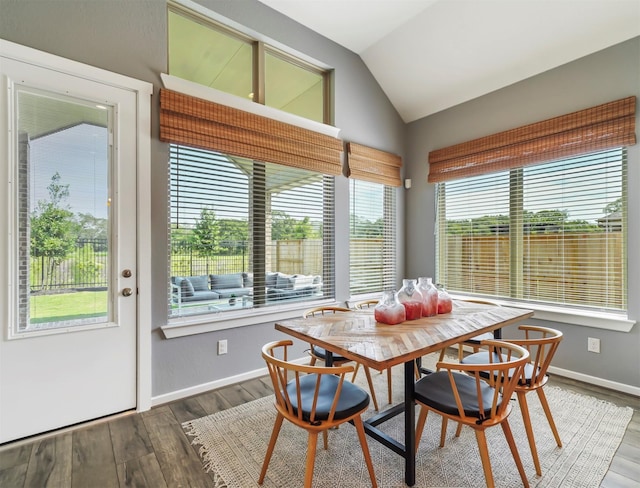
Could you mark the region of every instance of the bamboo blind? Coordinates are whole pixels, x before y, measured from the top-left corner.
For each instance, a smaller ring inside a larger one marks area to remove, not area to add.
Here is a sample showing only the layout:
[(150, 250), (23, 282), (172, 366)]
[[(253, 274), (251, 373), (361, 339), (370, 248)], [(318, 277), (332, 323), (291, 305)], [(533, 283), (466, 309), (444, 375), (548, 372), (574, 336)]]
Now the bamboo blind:
[(349, 172), (349, 176), (358, 179), (397, 187), (402, 185), (400, 170), (402, 166), (402, 161), (400, 156), (351, 142), (350, 141), (347, 145)]
[(247, 112), (166, 89), (160, 89), (160, 140), (252, 159), (305, 169), (328, 175), (340, 175), (342, 170), (341, 155), (343, 142), (338, 139), (306, 129)]
[(438, 182), (506, 170), (612, 148), (636, 144), (635, 129), (635, 113), (636, 97), (632, 96), (576, 112), (433, 151), (429, 153), (429, 182)]

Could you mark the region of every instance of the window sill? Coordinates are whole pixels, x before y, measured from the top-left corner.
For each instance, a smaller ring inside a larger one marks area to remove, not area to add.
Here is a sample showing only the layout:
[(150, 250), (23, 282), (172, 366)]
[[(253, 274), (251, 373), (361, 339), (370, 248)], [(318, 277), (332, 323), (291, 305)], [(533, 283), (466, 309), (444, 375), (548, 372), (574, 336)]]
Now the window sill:
[(254, 308), (240, 310), (236, 312), (226, 312), (169, 319), (168, 324), (160, 327), (166, 339), (170, 339), (205, 333), (266, 323), (272, 323), (277, 321), (301, 317), (303, 312), (312, 307), (335, 304), (334, 300), (322, 300), (295, 304), (295, 305), (271, 307), (262, 310)]
[[(635, 320), (628, 319), (626, 316), (619, 314), (580, 310), (529, 303), (492, 300), (501, 305), (516, 308), (520, 308), (532, 310), (535, 312), (532, 318), (540, 320), (577, 325), (619, 332), (630, 332), (635, 324)], [(455, 296), (454, 294), (453, 298), (462, 299), (473, 299), (473, 297)]]

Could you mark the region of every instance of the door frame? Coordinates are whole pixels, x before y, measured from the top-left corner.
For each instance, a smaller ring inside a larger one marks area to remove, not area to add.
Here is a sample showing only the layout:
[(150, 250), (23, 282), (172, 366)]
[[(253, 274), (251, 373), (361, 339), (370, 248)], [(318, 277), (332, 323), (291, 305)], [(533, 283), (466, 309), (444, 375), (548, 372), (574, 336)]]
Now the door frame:
[[(137, 197), (137, 251), (136, 249), (138, 300), (136, 332), (137, 375), (136, 412), (148, 411), (152, 405), (151, 336), (151, 192), (151, 97), (153, 93), (153, 84), (108, 71), (4, 40), (0, 38), (0, 56), (105, 84), (133, 92), (136, 96), (137, 124)], [(7, 134), (0, 134), (0, 142), (6, 142)]]

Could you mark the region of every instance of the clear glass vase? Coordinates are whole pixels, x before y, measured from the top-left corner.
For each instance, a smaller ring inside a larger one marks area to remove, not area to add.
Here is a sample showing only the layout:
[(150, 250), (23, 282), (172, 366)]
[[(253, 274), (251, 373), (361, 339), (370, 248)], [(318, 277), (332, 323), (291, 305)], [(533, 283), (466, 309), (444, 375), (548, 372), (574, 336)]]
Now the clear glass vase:
[(416, 279), (403, 279), (403, 286), (398, 293), (398, 301), (405, 306), (406, 314), (406, 320), (414, 320), (422, 317), (422, 295), (416, 285)]
[(374, 316), (377, 322), (389, 325), (393, 325), (406, 321), (406, 316), (405, 307), (400, 303), (398, 302), (395, 290), (383, 292), (382, 297), (374, 309)]
[(431, 277), (418, 277), (418, 289), (422, 296), (422, 316), (426, 317), (435, 316), (438, 312), (438, 291), (436, 287), (433, 283)]
[(443, 285), (437, 284), (438, 294), (438, 308), (437, 313), (440, 314), (450, 313), (453, 307), (452, 304), (452, 300), (450, 296), (445, 289)]

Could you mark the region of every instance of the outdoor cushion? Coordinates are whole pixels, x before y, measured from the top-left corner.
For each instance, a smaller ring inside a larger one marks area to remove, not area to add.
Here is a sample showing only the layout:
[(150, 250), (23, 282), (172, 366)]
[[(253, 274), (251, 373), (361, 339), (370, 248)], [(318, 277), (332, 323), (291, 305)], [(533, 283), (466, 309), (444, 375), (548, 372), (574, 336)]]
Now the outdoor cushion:
[(178, 277), (180, 278), (176, 278), (176, 284), (180, 287), (181, 293), (181, 297), (185, 298), (186, 297), (192, 297), (194, 294), (194, 289), (192, 283), (186, 278)]
[(192, 302), (196, 302), (206, 300), (216, 300), (220, 297), (218, 293), (211, 291), (200, 291), (196, 292), (191, 296), (184, 297), (183, 295), (181, 298), (183, 303)]
[(277, 281), (278, 273), (272, 272), (267, 272), (266, 275), (266, 280), (265, 284), (267, 288), (275, 288), (276, 286)]
[(246, 287), (253, 287), (253, 273), (244, 272), (242, 273), (243, 277), (243, 286)]
[(295, 290), (304, 288), (313, 285), (314, 277), (310, 275), (309, 276), (301, 275), (296, 275), (292, 277), (293, 283), (292, 288)]
[(220, 274), (222, 275), (214, 274), (210, 275), (211, 289), (215, 290), (231, 288), (243, 288), (243, 273), (235, 273), (231, 274)]
[(279, 274), (277, 277), (276, 284), (275, 288), (283, 290), (292, 290), (293, 288), (294, 282), (294, 278), (290, 276), (284, 275)]
[(194, 291), (210, 291), (209, 286), (208, 275), (203, 275), (201, 276), (193, 276), (186, 278), (191, 282)]

